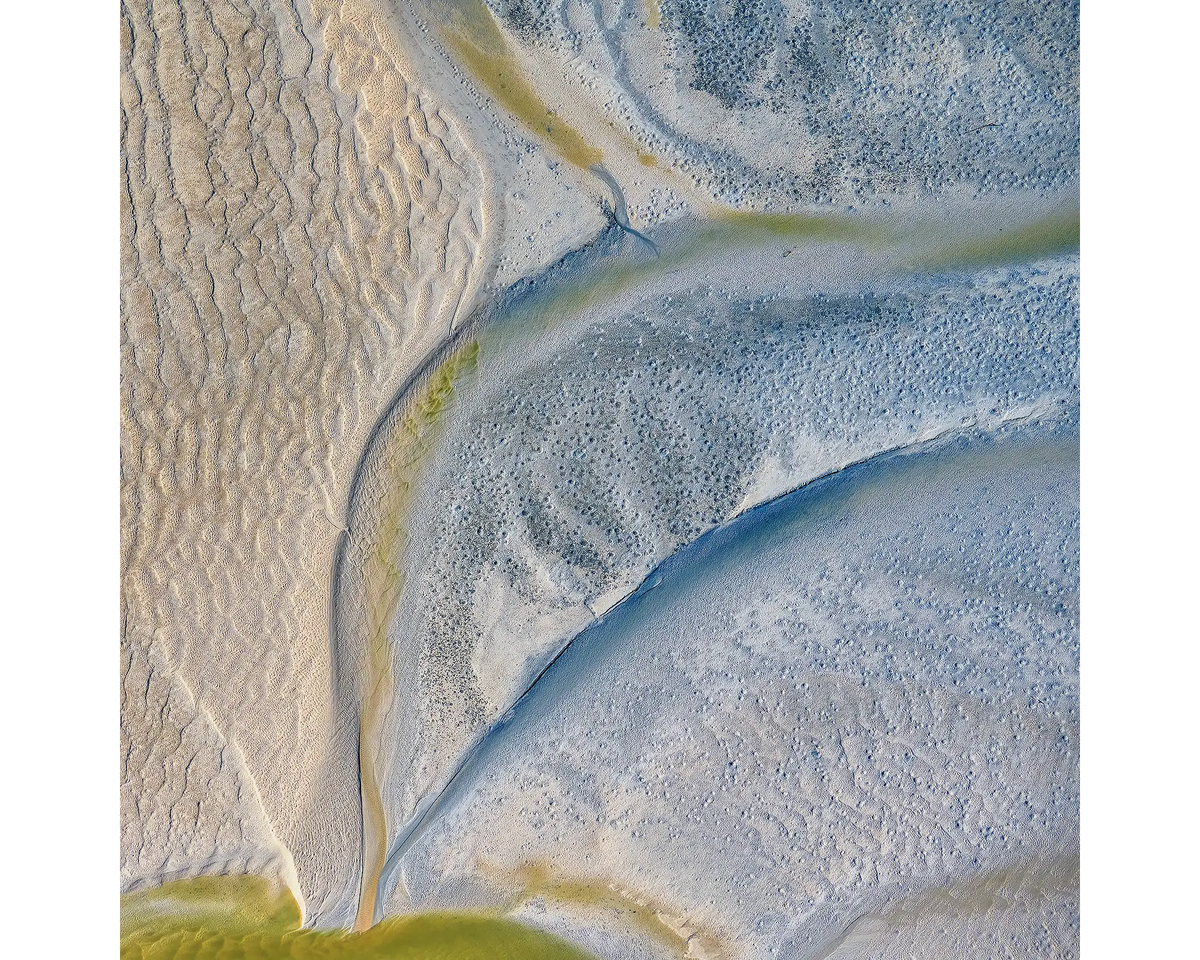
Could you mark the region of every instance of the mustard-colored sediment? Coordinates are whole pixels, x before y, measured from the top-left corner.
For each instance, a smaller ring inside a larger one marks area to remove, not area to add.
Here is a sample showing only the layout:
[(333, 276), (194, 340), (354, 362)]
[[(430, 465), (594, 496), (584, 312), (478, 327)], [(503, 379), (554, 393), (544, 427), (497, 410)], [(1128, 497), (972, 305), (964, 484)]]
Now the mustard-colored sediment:
[(646, 0), (646, 24), (649, 29), (659, 29), (661, 22), (661, 16), (659, 0)]
[(366, 930), (373, 921), (378, 879), (387, 855), (387, 827), (381, 792), (379, 753), (383, 719), (394, 691), (388, 632), (405, 581), (399, 560), (406, 542), (404, 521), (421, 465), (436, 436), (458, 380), (478, 364), (479, 344), (473, 340), (458, 349), (442, 363), (416, 395), (398, 429), (392, 433), (381, 460), (387, 475), (378, 522), (364, 565), (366, 651), (365, 678), (360, 722), (359, 753), (363, 816), (363, 878), (354, 930)]
[(602, 153), (552, 111), (524, 77), (511, 48), (482, 0), (458, 0), (447, 21), (440, 28), (443, 38), (462, 64), (468, 68), (506, 110), (540, 137), (546, 140), (569, 162), (585, 170), (602, 161)]
[(927, 888), (901, 901), (889, 903), (878, 915), (893, 923), (913, 923), (929, 917), (958, 917), (981, 916), (993, 911), (1011, 908), (1022, 900), (1057, 900), (1077, 895), (1079, 890), (1080, 862), (1078, 852), (1046, 858), (1036, 858), (942, 885)]
[(1051, 214), (1029, 223), (984, 238), (939, 247), (915, 266), (928, 269), (979, 267), (1024, 261), (1077, 249), (1080, 241), (1080, 211), (1076, 208)]
[(121, 960), (199, 960), (203, 958), (257, 960), (318, 958), (356, 960), (567, 960), (589, 960), (588, 954), (564, 940), (493, 914), (444, 912), (388, 919), (364, 932), (301, 930), (299, 909), (289, 890), (276, 888), (260, 877), (205, 877), (171, 883), (160, 888), (121, 897)]
[(826, 241), (876, 238), (882, 235), (880, 225), (830, 214), (777, 213), (735, 210), (721, 210), (713, 218), (717, 231), (724, 227), (722, 238), (731, 241), (759, 238), (797, 239)]

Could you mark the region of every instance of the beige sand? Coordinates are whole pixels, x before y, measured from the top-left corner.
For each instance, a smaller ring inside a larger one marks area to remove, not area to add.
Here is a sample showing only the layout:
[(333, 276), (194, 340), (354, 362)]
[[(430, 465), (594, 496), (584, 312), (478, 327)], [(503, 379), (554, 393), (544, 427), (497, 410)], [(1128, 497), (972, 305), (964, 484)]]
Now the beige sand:
[(300, 900), (325, 898), (341, 878), (322, 873), (338, 858), (328, 844), (358, 842), (353, 756), (330, 742), (328, 611), (329, 558), (343, 521), (349, 476), (369, 428), (408, 370), (471, 307), (489, 269), (491, 185), (478, 157), (451, 113), (414, 79), (381, 14), (368, 4), (180, 3), (160, 2), (122, 7), (122, 651), (125, 686), (122, 713), (122, 887), (203, 870), (277, 870), (299, 888)]

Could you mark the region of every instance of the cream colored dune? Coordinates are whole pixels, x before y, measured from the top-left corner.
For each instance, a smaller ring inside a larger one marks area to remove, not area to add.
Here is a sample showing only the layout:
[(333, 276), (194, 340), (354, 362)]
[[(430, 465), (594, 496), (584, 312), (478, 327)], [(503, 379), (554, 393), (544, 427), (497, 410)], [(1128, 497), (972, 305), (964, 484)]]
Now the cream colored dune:
[(359, 843), (354, 754), (331, 742), (328, 594), (330, 556), (343, 521), (350, 474), (372, 424), (411, 366), (470, 308), (489, 268), (489, 231), (494, 230), (488, 176), (452, 112), (416, 82), (380, 11), (364, 3), (154, 2), (122, 5), (122, 623), (122, 888), (185, 873), (232, 869), (278, 871), (293, 883), (310, 913), (336, 912), (339, 849)]

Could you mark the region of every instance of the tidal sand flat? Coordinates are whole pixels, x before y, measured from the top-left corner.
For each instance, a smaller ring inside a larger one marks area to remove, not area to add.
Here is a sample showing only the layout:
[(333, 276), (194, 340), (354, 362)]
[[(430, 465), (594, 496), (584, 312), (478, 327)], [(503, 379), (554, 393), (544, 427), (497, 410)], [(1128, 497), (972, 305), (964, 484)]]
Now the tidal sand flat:
[(1070, 641), (1077, 593), (1077, 437), (1070, 417), (927, 442), (905, 452), (880, 455), (751, 511), (675, 554), (632, 596), (575, 638), (523, 700), (475, 749), (404, 858), (405, 887), (421, 901), (466, 903), (519, 894), (523, 908), (546, 925), (606, 929), (610, 909), (573, 891), (590, 888), (652, 904), (659, 931), (694, 930), (709, 954), (812, 956), (855, 938), (861, 955), (877, 955), (913, 942), (934, 953), (989, 957), (1007, 948), (1036, 955), (1075, 936), (1077, 782), (1068, 775), (1078, 750), (1077, 649)]
[(505, 956), (1075, 956), (1078, 948), (1078, 10), (1073, 4), (985, 9), (983, 4), (599, 3), (155, 0), (121, 6), (122, 285), (121, 880), (124, 953), (170, 957), (212, 948), (254, 955)]

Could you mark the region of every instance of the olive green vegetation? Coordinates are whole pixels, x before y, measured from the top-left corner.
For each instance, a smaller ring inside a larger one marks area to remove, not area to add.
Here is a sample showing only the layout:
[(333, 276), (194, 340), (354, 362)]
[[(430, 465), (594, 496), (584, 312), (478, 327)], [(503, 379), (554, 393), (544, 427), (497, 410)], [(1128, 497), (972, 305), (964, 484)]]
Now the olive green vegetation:
[(258, 877), (210, 877), (172, 882), (158, 888), (121, 897), (121, 960), (268, 960), (272, 958), (330, 958), (394, 960), (591, 960), (590, 955), (557, 937), (497, 916), (481, 913), (434, 913), (388, 919), (361, 933), (301, 929), (301, 912), (290, 892)]
[(1026, 224), (1000, 231), (990, 236), (939, 246), (912, 266), (917, 269), (959, 269), (995, 266), (1032, 260), (1078, 249), (1080, 240), (1080, 211), (1076, 208), (1066, 211), (1059, 211)]
[(478, 79), (504, 108), (539, 136), (549, 141), (560, 155), (569, 162), (585, 170), (602, 161), (602, 154), (573, 128), (564, 122), (550, 109), (524, 77), (509, 44), (482, 0), (456, 0), (453, 7), (443, 8), (448, 15), (440, 27), (443, 38), (463, 65)]
[(364, 870), (355, 930), (365, 930), (373, 923), (378, 880), (387, 856), (387, 826), (381, 791), (385, 771), (378, 761), (383, 717), (394, 693), (388, 632), (405, 581), (399, 558), (407, 539), (405, 523), (410, 498), (429, 448), (437, 441), (447, 407), (452, 401), (457, 381), (476, 368), (479, 355), (479, 343), (471, 341), (456, 349), (415, 393), (398, 427), (390, 436), (379, 461), (389, 478), (363, 572), (367, 643), (359, 748), (364, 844)]

